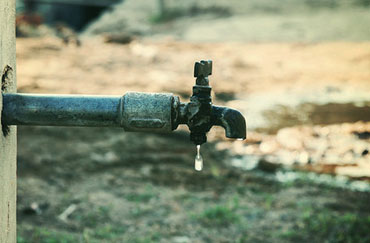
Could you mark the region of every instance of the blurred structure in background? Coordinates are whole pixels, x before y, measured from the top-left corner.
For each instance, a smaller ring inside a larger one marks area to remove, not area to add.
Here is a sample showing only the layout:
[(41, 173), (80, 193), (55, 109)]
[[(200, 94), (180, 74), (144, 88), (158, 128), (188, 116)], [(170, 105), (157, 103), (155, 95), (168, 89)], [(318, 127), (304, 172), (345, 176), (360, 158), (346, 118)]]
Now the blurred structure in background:
[(77, 31), (83, 29), (89, 22), (97, 17), (104, 11), (109, 8), (114, 4), (118, 3), (120, 0), (17, 0), (17, 10), (23, 13), (26, 17), (35, 15), (40, 16), (44, 23), (51, 25), (61, 22)]

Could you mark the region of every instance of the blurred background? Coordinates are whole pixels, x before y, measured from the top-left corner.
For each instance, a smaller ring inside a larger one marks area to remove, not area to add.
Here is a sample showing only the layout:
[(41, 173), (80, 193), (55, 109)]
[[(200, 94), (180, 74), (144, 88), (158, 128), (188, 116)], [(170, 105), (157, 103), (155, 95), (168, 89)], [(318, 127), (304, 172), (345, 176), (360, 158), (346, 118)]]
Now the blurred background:
[(195, 146), (189, 141), (187, 128), (183, 127), (170, 134), (126, 133), (120, 128), (18, 127), (18, 242), (299, 242), (370, 242), (370, 0), (186, 0), (17, 0), (17, 75), (19, 92), (34, 93), (123, 95), (128, 91), (171, 92), (188, 102), (194, 84), (193, 67), (195, 61), (211, 59), (215, 63), (210, 81), (213, 88), (213, 103), (239, 109), (247, 119), (248, 137), (247, 141), (233, 141), (225, 138), (223, 129), (213, 128), (201, 150), (205, 163), (203, 172), (194, 171)]

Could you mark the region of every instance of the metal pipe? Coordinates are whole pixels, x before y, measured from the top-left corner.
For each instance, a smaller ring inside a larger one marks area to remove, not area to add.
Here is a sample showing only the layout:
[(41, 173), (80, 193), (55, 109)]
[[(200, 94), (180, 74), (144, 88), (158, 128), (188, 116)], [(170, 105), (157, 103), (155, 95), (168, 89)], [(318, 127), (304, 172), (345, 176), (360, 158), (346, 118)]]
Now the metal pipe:
[(54, 95), (32, 94), (3, 94), (2, 124), (9, 125), (30, 125), (53, 126), (85, 126), (108, 127), (123, 127), (125, 131), (171, 132), (174, 128), (172, 118), (174, 104), (179, 99), (168, 93), (158, 94), (154, 93), (129, 92), (123, 96), (99, 96), (77, 95)]
[(105, 7), (110, 6), (119, 2), (118, 0), (28, 0), (25, 2), (38, 3), (51, 4), (70, 5), (90, 6), (103, 7)]
[(119, 117), (119, 113), (122, 96), (97, 96), (65, 95), (52, 95), (30, 94), (21, 94), (3, 94), (3, 100), (2, 123), (9, 125), (32, 125), (55, 126), (120, 126)]

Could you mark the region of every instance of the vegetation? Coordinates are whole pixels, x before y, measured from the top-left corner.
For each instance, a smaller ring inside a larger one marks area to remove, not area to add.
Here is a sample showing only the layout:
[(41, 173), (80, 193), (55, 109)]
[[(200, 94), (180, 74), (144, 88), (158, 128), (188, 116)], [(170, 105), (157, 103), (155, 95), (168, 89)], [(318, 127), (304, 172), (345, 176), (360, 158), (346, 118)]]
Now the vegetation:
[[(31, 227), (20, 227), (19, 232), (18, 242), (64, 243), (75, 242), (157, 242), (164, 240), (169, 241), (177, 235), (188, 235), (190, 228), (204, 240), (218, 239), (215, 234), (220, 230), (235, 235), (235, 242), (250, 242), (273, 239), (277, 242), (370, 242), (369, 230), (370, 226), (370, 208), (364, 200), (352, 200), (356, 198), (370, 198), (369, 193), (354, 193), (330, 186), (318, 185), (306, 180), (301, 180), (287, 184), (276, 182), (274, 187), (269, 187), (270, 181), (251, 175), (247, 177), (250, 182), (241, 191), (241, 186), (230, 188), (219, 198), (205, 197), (199, 192), (182, 193), (168, 201), (165, 195), (156, 193), (157, 188), (147, 186), (141, 193), (125, 195), (125, 200), (130, 203), (125, 205), (131, 208), (130, 214), (121, 219), (114, 217), (113, 211), (118, 209), (111, 206), (89, 206), (90, 210), (77, 210), (70, 219), (70, 223), (76, 227), (72, 232), (62, 225), (49, 227), (35, 225)], [(181, 225), (172, 225), (171, 221), (166, 221), (170, 215), (182, 217)], [(168, 204), (178, 204), (182, 208), (180, 212)], [(329, 197), (340, 201), (327, 200)], [(184, 212), (188, 212), (188, 216), (182, 216)], [(136, 226), (139, 221), (145, 223)], [(178, 228), (173, 232), (173, 227)]]

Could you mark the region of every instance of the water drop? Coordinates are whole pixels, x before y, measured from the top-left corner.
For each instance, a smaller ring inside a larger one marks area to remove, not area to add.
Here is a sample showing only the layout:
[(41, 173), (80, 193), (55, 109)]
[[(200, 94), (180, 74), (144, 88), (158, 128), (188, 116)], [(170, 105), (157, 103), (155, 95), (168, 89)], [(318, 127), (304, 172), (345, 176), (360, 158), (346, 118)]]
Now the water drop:
[(197, 171), (201, 171), (203, 168), (203, 159), (200, 153), (200, 145), (198, 145), (196, 146), (197, 150), (197, 153), (195, 159), (195, 170)]

